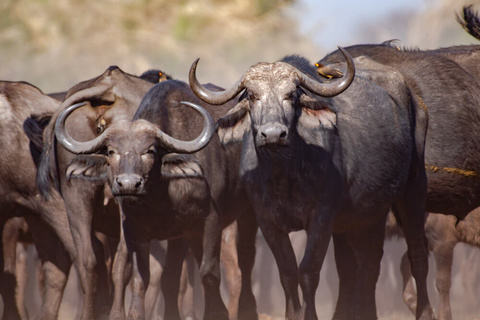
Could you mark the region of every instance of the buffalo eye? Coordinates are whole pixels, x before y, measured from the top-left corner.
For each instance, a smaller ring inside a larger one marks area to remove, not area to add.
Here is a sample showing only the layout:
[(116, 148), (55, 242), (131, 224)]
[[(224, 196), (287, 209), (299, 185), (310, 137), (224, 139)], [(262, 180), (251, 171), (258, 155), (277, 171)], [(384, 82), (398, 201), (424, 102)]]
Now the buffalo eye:
[(259, 100), (257, 96), (254, 94), (249, 92), (248, 97), (249, 100), (253, 102), (257, 101)]
[(155, 146), (151, 146), (149, 149), (144, 152), (142, 156), (146, 156), (153, 157), (157, 154)]
[(284, 100), (287, 100), (292, 101), (296, 99), (297, 97), (297, 91), (295, 90), (291, 92), (286, 95)]
[(108, 149), (106, 154), (107, 154), (108, 157), (111, 157), (116, 154), (116, 151), (113, 149)]

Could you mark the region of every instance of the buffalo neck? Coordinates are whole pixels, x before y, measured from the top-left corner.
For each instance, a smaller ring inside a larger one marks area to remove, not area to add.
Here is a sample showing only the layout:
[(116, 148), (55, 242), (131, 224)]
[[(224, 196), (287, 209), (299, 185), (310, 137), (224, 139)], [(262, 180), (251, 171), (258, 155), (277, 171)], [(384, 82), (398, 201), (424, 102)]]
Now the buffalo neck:
[[(276, 212), (285, 226), (289, 226), (289, 231), (305, 229), (313, 213), (328, 207), (328, 210), (341, 204), (342, 194), (341, 190), (342, 180), (337, 167), (332, 160), (332, 155), (323, 149), (319, 147), (306, 144), (303, 140), (299, 139), (292, 145), (272, 148), (267, 147), (259, 150), (253, 145), (253, 136), (244, 140), (241, 170), (242, 180), (254, 203), (260, 203)], [(282, 221), (289, 218), (289, 221)]]

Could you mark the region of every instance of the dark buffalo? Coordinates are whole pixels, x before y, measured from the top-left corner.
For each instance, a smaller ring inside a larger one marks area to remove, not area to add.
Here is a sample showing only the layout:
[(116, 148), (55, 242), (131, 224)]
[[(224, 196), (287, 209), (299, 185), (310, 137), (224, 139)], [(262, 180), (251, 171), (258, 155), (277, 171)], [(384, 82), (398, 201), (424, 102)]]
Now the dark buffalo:
[[(59, 102), (42, 93), (39, 89), (25, 82), (15, 82), (1, 81), (0, 86), (0, 119), (2, 155), (0, 159), (0, 229), (3, 233), (6, 221), (13, 217), (23, 217), (28, 224), (45, 272), (45, 288), (42, 307), (38, 314), (38, 319), (57, 319), (61, 299), (71, 264), (71, 258), (75, 258), (75, 250), (63, 203), (58, 193), (53, 193), (48, 201), (40, 197), (35, 181), (36, 165), (30, 153), (39, 153), (34, 144), (30, 143), (29, 139), (23, 131), (24, 121), (33, 113), (53, 114), (58, 106)], [(4, 304), (4, 310), (3, 319), (20, 319), (14, 298), (15, 294), (15, 286), (14, 265), (16, 233), (7, 226), (2, 238), (0, 270), (6, 270), (1, 276), (0, 288)], [(38, 118), (39, 125), (45, 125), (48, 120)], [(4, 266), (4, 256), (6, 261)]]
[[(133, 295), (129, 318), (144, 318), (144, 294), (149, 281), (148, 256), (150, 239), (174, 239), (181, 236), (186, 239), (200, 265), (200, 272), (205, 291), (205, 319), (228, 319), (228, 312), (221, 298), (219, 289), (220, 279), (219, 259), (222, 228), (226, 226), (239, 216), (250, 217), (251, 207), (238, 178), (240, 148), (223, 149), (217, 136), (206, 146), (214, 131), (214, 124), (206, 110), (196, 104), (201, 104), (217, 119), (232, 107), (228, 104), (221, 107), (214, 107), (201, 102), (186, 84), (179, 81), (171, 80), (155, 85), (145, 96), (132, 120), (112, 124), (106, 131), (92, 141), (78, 142), (65, 133), (72, 124), (70, 118), (81, 112), (84, 108), (66, 118), (69, 113), (80, 105), (73, 105), (59, 116), (55, 130), (58, 141), (70, 151), (80, 155), (72, 160), (66, 171), (90, 172), (98, 179), (108, 180), (114, 197), (120, 205), (123, 216), (123, 229), (129, 255), (133, 258)], [(186, 252), (185, 242), (171, 241), (168, 248), (166, 265), (162, 278), (162, 289), (166, 300), (165, 319), (180, 319), (177, 304), (177, 297), (181, 267), (172, 268), (173, 265), (181, 266), (178, 252)], [(239, 263), (242, 270), (242, 290), (239, 311), (244, 313), (240, 318), (257, 319), (255, 304), (250, 284), (251, 272), (253, 265), (256, 225), (253, 220), (248, 226), (250, 242), (246, 247), (239, 246)], [(247, 243), (243, 239), (246, 234), (241, 232), (243, 221), (239, 219), (239, 243)], [(203, 119), (193, 110), (183, 107), (184, 103), (202, 113)], [(171, 263), (170, 259), (176, 259), (176, 263)], [(93, 157), (96, 161), (84, 159)], [(196, 138), (189, 142), (182, 141)]]
[[(110, 67), (100, 76), (80, 83), (68, 90), (62, 103), (43, 132), (43, 140), (44, 146), (37, 174), (37, 183), (42, 194), (48, 199), (52, 193), (59, 191), (64, 201), (76, 250), (76, 263), (83, 291), (83, 306), (81, 319), (90, 320), (101, 314), (108, 314), (112, 302), (107, 283), (108, 279), (105, 264), (96, 262), (104, 260), (104, 247), (92, 231), (96, 230), (118, 239), (120, 226), (118, 207), (113, 201), (108, 202), (111, 193), (103, 180), (96, 177), (95, 172), (78, 170), (68, 165), (75, 156), (56, 143), (54, 136), (54, 124), (59, 112), (74, 103), (85, 102), (89, 105), (69, 118), (68, 133), (78, 140), (89, 140), (95, 138), (114, 122), (127, 119), (131, 119), (145, 93), (152, 87), (153, 83), (124, 72), (117, 67)], [(114, 295), (115, 304), (112, 312), (123, 313), (123, 289), (116, 285)], [(113, 269), (113, 280), (120, 284), (124, 281), (124, 273)], [(99, 281), (97, 296), (95, 299), (96, 279)], [(159, 72), (151, 71), (157, 74), (160, 80)], [(94, 316), (94, 305), (97, 311)]]
[[(384, 240), (385, 222), (389, 209), (393, 206), (406, 234), (413, 272), (419, 291), (417, 319), (432, 319), (432, 313), (426, 289), (426, 277), (428, 269), (427, 252), (424, 230), (424, 201), (426, 182), (423, 154), (424, 136), (427, 124), (426, 111), (419, 107), (417, 99), (410, 91), (399, 73), (371, 62), (370, 67), (358, 71), (354, 80), (355, 67), (351, 57), (342, 49), (349, 68), (343, 77), (331, 83), (322, 83), (313, 65), (300, 56), (289, 56), (276, 63), (260, 63), (251, 67), (232, 88), (223, 92), (213, 92), (199, 84), (195, 74), (197, 62), (193, 63), (190, 73), (190, 86), (203, 101), (215, 104), (225, 103), (244, 90), (237, 105), (217, 122), (218, 133), (223, 144), (243, 140), (240, 174), (253, 205), (260, 228), (275, 257), (286, 299), (286, 319), (317, 319), (314, 300), (320, 272), (330, 238), (333, 234), (336, 262), (340, 280), (339, 298), (333, 319), (376, 319), (375, 287), (379, 272)], [(288, 234), (303, 229), (308, 233), (304, 256), (298, 268)], [(388, 91), (377, 85), (375, 81), (389, 82)], [(298, 289), (299, 282), (303, 293), (303, 304), (299, 302)]]
[[(402, 74), (407, 84), (415, 94), (419, 96), (428, 110), (429, 122), (425, 148), (425, 162), (427, 170), (428, 189), (426, 211), (454, 215), (461, 219), (472, 210), (480, 206), (480, 152), (478, 144), (480, 137), (480, 45), (457, 46), (425, 51), (399, 49), (389, 41), (379, 45), (357, 45), (346, 48), (353, 57), (367, 57)], [(326, 67), (340, 70), (345, 69), (340, 51), (336, 51), (326, 56), (318, 62), (320, 68)]]
[[(437, 315), (439, 320), (452, 320), (452, 312), (450, 302), (450, 294), (453, 258), (454, 249), (458, 243), (463, 243), (480, 248), (479, 228), (480, 214), (480, 207), (472, 211), (462, 220), (458, 221), (454, 216), (435, 213), (428, 213), (426, 217), (425, 227), (425, 231), (429, 249), (433, 254), (435, 261), (435, 285), (439, 295), (438, 313)], [(414, 312), (416, 304), (416, 294), (411, 276), (410, 267), (408, 258), (405, 254), (402, 258), (401, 269), (403, 280), (403, 299), (411, 311)], [(403, 236), (393, 216), (389, 216), (389, 222), (386, 226), (386, 239)]]

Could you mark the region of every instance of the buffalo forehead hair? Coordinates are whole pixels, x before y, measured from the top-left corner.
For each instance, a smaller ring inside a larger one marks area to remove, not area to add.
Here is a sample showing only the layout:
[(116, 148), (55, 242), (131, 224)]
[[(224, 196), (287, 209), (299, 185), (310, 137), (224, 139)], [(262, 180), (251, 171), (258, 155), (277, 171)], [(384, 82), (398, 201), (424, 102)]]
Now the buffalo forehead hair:
[(276, 81), (284, 79), (290, 80), (292, 77), (295, 70), (291, 65), (283, 62), (276, 62), (274, 63), (259, 63), (251, 67), (245, 75), (245, 80), (247, 83), (253, 81), (264, 81), (268, 79)]
[(258, 80), (264, 80), (265, 78), (265, 74), (268, 74), (272, 72), (272, 65), (271, 63), (261, 62), (262, 63), (258, 63), (251, 67), (249, 69), (245, 75), (245, 81), (248, 82)]
[(321, 79), (318, 74), (316, 67), (306, 58), (302, 56), (298, 55), (288, 55), (284, 57), (278, 62), (283, 62), (287, 63), (291, 65), (300, 71), (308, 75), (317, 80)]

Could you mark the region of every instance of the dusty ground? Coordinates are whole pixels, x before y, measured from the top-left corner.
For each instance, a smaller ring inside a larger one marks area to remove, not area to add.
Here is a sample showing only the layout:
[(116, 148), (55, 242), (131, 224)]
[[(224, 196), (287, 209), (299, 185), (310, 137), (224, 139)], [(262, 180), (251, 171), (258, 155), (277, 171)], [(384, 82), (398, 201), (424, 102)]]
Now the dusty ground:
[[(454, 320), (480, 320), (480, 288), (478, 280), (480, 260), (480, 250), (461, 244), (455, 249), (451, 294), (451, 301)], [(377, 311), (379, 320), (410, 320), (414, 319), (402, 301), (401, 290), (401, 278), (398, 270), (401, 256), (406, 248), (404, 240), (386, 241), (380, 276), (377, 286)], [(263, 238), (259, 236), (257, 240), (257, 254), (253, 276), (253, 289), (257, 298), (258, 310), (262, 315), (261, 320), (283, 320), (284, 304), (283, 292), (279, 282), (278, 273), (271, 254), (264, 242)], [(331, 319), (333, 312), (338, 281), (333, 260), (333, 251), (330, 247), (321, 274), (321, 279), (316, 296), (318, 319)], [(76, 272), (72, 270), (60, 311), (59, 320), (75, 320), (81, 307), (80, 291)], [(435, 288), (433, 275), (435, 271), (434, 261), (430, 256), (429, 292), (432, 305), (435, 309), (438, 302), (438, 296)], [(30, 315), (35, 315), (40, 305), (40, 300), (38, 296), (38, 288), (31, 282), (29, 288), (30, 292), (36, 292), (28, 303)], [(302, 233), (291, 235), (299, 259), (302, 253), (304, 237)], [(203, 300), (201, 296), (200, 285), (197, 279), (197, 314), (201, 316)], [(162, 299), (159, 299), (157, 313), (162, 314)], [(226, 300), (228, 298), (224, 289), (223, 293)]]

